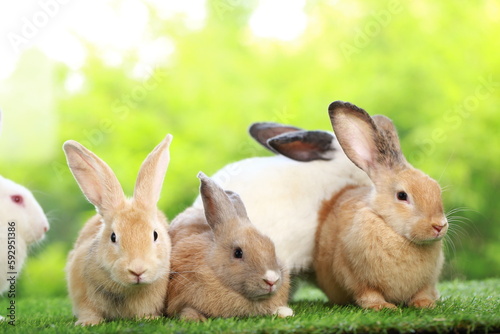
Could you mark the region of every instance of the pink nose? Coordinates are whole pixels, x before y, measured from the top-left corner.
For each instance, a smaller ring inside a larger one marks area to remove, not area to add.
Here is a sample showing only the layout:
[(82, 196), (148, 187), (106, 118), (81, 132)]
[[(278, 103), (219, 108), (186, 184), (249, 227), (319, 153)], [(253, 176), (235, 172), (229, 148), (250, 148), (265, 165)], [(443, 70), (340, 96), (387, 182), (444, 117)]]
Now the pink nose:
[(143, 275), (146, 270), (138, 271), (130, 270), (129, 268), (129, 272), (135, 276), (139, 278), (142, 274)]
[(273, 280), (264, 279), (264, 282), (271, 287), (275, 285), (274, 284), (276, 283), (276, 280), (272, 281)]
[(441, 232), (441, 231), (444, 227), (446, 225), (432, 225), (432, 226), (438, 233)]
[(44, 233), (46, 233), (47, 232), (49, 228), (48, 227), (44, 227)]

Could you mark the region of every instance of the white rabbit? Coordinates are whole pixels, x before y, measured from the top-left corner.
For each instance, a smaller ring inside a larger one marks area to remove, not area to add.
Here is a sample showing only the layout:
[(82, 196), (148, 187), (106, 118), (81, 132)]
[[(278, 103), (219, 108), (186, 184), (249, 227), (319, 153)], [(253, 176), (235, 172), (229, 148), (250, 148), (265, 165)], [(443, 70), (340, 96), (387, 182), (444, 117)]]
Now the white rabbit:
[[(41, 207), (31, 192), (26, 188), (10, 180), (0, 176), (0, 287), (0, 294), (10, 289), (22, 268), (28, 252), (28, 246), (43, 239), (46, 233), (49, 229), (49, 223)], [(0, 129), (1, 127), (1, 111), (0, 113)]]
[[(282, 259), (292, 274), (307, 273), (312, 271), (314, 238), (318, 223), (318, 214), (322, 203), (348, 184), (371, 185), (370, 179), (347, 158), (332, 133), (324, 131), (304, 131), (294, 127), (271, 123), (256, 123), (250, 129), (251, 135), (265, 147), (282, 155), (250, 158), (227, 165), (212, 177), (224, 188), (238, 193), (245, 204), (249, 218), (258, 229), (272, 239), (276, 248), (277, 256)], [(203, 204), (199, 195), (194, 204), (195, 207), (201, 208)]]

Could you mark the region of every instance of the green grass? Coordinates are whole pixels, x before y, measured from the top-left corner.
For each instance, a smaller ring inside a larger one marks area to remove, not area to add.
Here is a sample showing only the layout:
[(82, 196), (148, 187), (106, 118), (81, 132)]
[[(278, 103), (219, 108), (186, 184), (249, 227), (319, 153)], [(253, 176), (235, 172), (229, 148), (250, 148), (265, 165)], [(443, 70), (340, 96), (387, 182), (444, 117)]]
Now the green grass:
[[(71, 313), (70, 301), (66, 298), (41, 299), (37, 298), (25, 298), (16, 300), (16, 327), (11, 326), (6, 323), (0, 323), (0, 332), (25, 333), (111, 333), (115, 332), (126, 333), (227, 333), (231, 332), (252, 333), (342, 333), (350, 332), (365, 333), (375, 332), (380, 333), (408, 332), (421, 333), (433, 332), (440, 333), (465, 333), (474, 332), (483, 333), (500, 331), (500, 279), (462, 282), (460, 281), (446, 282), (439, 284), (442, 297), (434, 310), (422, 310), (406, 308), (376, 312), (361, 309), (354, 306), (341, 307), (327, 305), (323, 295), (317, 290), (308, 286), (300, 288), (291, 305), (296, 314), (293, 318), (281, 319), (270, 317), (261, 317), (238, 319), (213, 319), (203, 323), (189, 323), (165, 318), (157, 320), (123, 320), (110, 322), (90, 328), (77, 328), (73, 326), (75, 320)], [(0, 313), (5, 315), (8, 301), (4, 296), (0, 302)]]

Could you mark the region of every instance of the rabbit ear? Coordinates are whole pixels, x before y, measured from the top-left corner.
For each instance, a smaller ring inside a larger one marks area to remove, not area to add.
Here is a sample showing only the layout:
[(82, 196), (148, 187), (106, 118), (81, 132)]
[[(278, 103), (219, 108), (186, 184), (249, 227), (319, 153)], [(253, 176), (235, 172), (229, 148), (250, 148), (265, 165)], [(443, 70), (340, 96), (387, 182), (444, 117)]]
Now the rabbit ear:
[(381, 115), (373, 115), (372, 118), (377, 127), (380, 136), (383, 137), (383, 140), (386, 146), (385, 151), (389, 156), (391, 161), (396, 162), (400, 162), (400, 160), (404, 160), (404, 156), (402, 153), (400, 145), (399, 138), (397, 131), (392, 121), (388, 117)]
[(372, 118), (362, 109), (349, 103), (340, 101), (336, 101), (331, 104), (329, 108), (329, 113), (332, 125), (336, 135), (345, 153), (351, 160), (355, 164), (370, 175), (371, 171), (380, 167), (392, 167), (405, 161), (400, 149), (397, 133), (391, 121), (386, 116), (376, 116)]
[(160, 197), (162, 187), (164, 179), (170, 160), (169, 146), (173, 138), (171, 134), (168, 134), (155, 148), (147, 157), (142, 164), (139, 172), (134, 191), (134, 200), (140, 205), (146, 208), (155, 208)]
[(70, 169), (86, 198), (96, 207), (98, 212), (103, 216), (113, 212), (124, 203), (125, 197), (121, 186), (112, 170), (108, 165), (92, 152), (76, 141), (69, 140), (64, 143), (63, 147), (67, 160)]
[(281, 154), (294, 160), (306, 162), (316, 160), (332, 160), (335, 149), (332, 144), (334, 137), (330, 133), (323, 131), (298, 131), (281, 134), (268, 140), (268, 145)]
[(214, 231), (217, 231), (219, 227), (229, 220), (232, 220), (238, 216), (237, 210), (227, 193), (210, 178), (206, 176), (203, 172), (199, 172), (197, 177), (201, 180), (200, 192), (204, 207), (206, 219), (208, 223)]
[(263, 146), (274, 153), (278, 153), (273, 148), (268, 145), (268, 140), (273, 137), (289, 132), (301, 131), (302, 129), (296, 127), (269, 122), (262, 122), (258, 123), (254, 123), (250, 126), (249, 131), (250, 135), (258, 142)]
[(226, 195), (228, 196), (234, 207), (238, 216), (241, 218), (247, 218), (248, 216), (243, 202), (238, 194), (232, 191), (226, 190), (225, 191)]

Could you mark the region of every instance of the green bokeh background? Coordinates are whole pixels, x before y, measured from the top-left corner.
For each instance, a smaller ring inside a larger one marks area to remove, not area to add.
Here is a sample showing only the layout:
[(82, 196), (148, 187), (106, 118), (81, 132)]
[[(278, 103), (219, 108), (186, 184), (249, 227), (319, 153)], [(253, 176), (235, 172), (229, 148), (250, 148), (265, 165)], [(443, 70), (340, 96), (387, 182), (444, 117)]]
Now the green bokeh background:
[[(326, 107), (334, 100), (350, 101), (373, 114), (383, 114), (393, 119), (400, 133), (403, 150), (409, 162), (439, 181), (444, 189), (443, 198), (447, 212), (457, 208), (446, 243), (447, 264), (442, 278), (477, 279), (500, 276), (500, 214), (497, 195), (500, 188), (500, 117), (498, 113), (500, 102), (500, 7), (497, 1), (470, 1), (438, 2), (427, 0), (406, 3), (402, 1), (308, 1), (305, 10), (309, 23), (303, 35), (290, 42), (252, 36), (248, 23), (256, 2), (213, 0), (207, 2), (208, 16), (202, 29), (190, 29), (181, 16), (164, 20), (153, 6), (148, 6), (150, 24), (145, 38), (154, 40), (165, 35), (174, 41), (175, 50), (171, 57), (152, 68), (139, 63), (139, 49), (122, 54), (123, 62), (118, 66), (106, 65), (99, 49), (82, 39), (88, 55), (84, 66), (76, 71), (34, 49), (24, 50), (13, 76), (1, 82), (0, 102), (5, 118), (0, 144), (1, 174), (31, 188), (50, 218), (51, 229), (42, 245), (35, 248), (18, 282), (19, 295), (53, 296), (66, 294), (63, 268), (67, 254), (85, 220), (93, 214), (94, 209), (84, 198), (67, 167), (61, 147), (66, 139), (79, 140), (101, 157), (114, 169), (127, 194), (131, 194), (139, 166), (151, 149), (168, 133), (174, 134), (170, 164), (159, 205), (171, 219), (189, 205), (197, 194), (199, 169), (211, 175), (227, 163), (249, 157), (270, 154), (250, 139), (246, 130), (253, 121), (272, 121), (313, 129), (331, 130)], [(83, 86), (77, 92), (66, 89), (65, 83), (75, 73), (84, 77)], [(151, 76), (138, 80), (131, 73), (141, 65)]]

